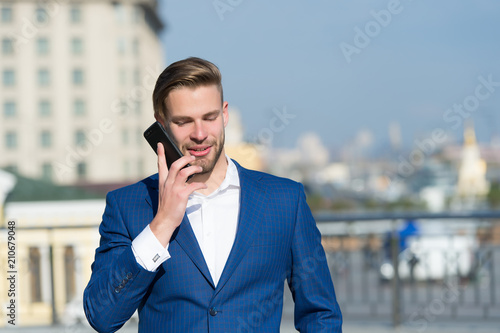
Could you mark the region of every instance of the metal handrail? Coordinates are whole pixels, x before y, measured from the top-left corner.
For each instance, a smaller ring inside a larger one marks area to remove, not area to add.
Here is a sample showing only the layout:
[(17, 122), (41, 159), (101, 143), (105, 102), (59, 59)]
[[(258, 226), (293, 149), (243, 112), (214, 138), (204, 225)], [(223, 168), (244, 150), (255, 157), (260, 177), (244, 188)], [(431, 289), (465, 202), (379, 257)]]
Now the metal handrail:
[(394, 272), (394, 276), (391, 282), (392, 304), (391, 303), (392, 313), (392, 323), (395, 328), (402, 324), (402, 297), (401, 293), (402, 287), (399, 271), (399, 255), (400, 251), (399, 244), (398, 221), (419, 220), (440, 220), (444, 222), (451, 220), (459, 221), (462, 220), (500, 220), (500, 210), (482, 210), (478, 211), (461, 211), (437, 212), (415, 212), (411, 211), (381, 212), (342, 213), (328, 212), (320, 212), (313, 214), (318, 225), (345, 223), (351, 224), (356, 222), (379, 221), (390, 221), (390, 230), (385, 229), (390, 232), (390, 249), (392, 265)]
[(377, 220), (399, 220), (422, 219), (490, 219), (500, 218), (500, 210), (489, 210), (487, 211), (455, 211), (432, 213), (434, 212), (415, 212), (409, 211), (387, 212), (378, 212), (346, 213), (324, 212), (315, 213), (314, 216), (317, 223), (338, 222), (370, 221)]

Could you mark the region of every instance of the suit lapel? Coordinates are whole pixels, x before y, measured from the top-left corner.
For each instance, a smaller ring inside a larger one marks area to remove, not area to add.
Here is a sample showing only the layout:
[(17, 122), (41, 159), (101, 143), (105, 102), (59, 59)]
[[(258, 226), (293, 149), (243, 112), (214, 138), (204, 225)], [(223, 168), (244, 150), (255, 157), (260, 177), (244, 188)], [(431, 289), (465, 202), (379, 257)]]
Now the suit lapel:
[(241, 193), (240, 194), (240, 208), (237, 231), (234, 243), (231, 251), (219, 281), (216, 290), (216, 294), (220, 291), (234, 272), (253, 242), (258, 233), (259, 227), (262, 220), (261, 216), (264, 209), (257, 209), (265, 205), (265, 192), (258, 180), (260, 179), (255, 177), (235, 162), (239, 173)]
[(186, 215), (184, 215), (183, 221), (176, 231), (172, 237), (182, 248), (213, 288), (215, 288), (212, 278), (207, 265), (188, 219)]
[[(176, 230), (172, 236), (171, 242), (177, 242), (182, 249), (196, 266), (201, 273), (213, 288), (215, 287), (202, 253), (188, 219), (186, 215), (184, 215), (182, 223)], [(156, 216), (158, 205), (158, 175), (152, 176), (154, 177), (149, 178), (150, 182), (146, 184), (148, 189), (148, 195), (146, 198), (147, 203), (153, 208), (153, 216)]]

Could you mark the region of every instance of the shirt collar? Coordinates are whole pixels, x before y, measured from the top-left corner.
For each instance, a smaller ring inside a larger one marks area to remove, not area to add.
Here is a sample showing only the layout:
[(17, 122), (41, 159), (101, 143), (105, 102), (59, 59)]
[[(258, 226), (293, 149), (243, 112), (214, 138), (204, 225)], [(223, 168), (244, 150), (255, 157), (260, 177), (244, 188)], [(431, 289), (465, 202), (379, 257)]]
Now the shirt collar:
[(230, 187), (235, 187), (239, 188), (240, 186), (239, 175), (236, 166), (232, 160), (226, 155), (226, 159), (228, 163), (228, 166), (226, 171), (226, 175), (224, 179), (219, 188), (220, 191)]
[(225, 177), (223, 181), (219, 187), (215, 191), (208, 195), (204, 195), (196, 192), (193, 192), (189, 197), (192, 199), (197, 197), (200, 198), (209, 198), (213, 197), (222, 192), (228, 189), (240, 189), (240, 183), (238, 171), (234, 162), (226, 155), (225, 156), (228, 164)]

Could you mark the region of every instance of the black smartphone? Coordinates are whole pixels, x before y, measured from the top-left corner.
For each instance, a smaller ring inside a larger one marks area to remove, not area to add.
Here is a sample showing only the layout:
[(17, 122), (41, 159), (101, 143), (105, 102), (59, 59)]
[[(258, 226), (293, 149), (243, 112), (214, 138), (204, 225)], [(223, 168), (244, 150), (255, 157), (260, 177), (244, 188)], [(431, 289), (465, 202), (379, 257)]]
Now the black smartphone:
[[(183, 156), (183, 155), (171, 137), (163, 126), (159, 122), (155, 122), (144, 132), (144, 136), (157, 155), (157, 143), (161, 142), (163, 146), (165, 151), (165, 155), (168, 169), (170, 169), (172, 163), (178, 159)], [(192, 175), (188, 177), (188, 181), (189, 179), (194, 175)], [(185, 167), (191, 166), (188, 163)]]

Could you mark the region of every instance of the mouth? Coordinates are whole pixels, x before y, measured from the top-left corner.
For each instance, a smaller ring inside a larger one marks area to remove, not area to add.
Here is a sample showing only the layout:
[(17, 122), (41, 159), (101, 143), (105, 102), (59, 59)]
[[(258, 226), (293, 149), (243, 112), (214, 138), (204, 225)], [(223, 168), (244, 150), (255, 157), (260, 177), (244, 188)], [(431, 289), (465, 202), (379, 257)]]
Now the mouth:
[(197, 146), (193, 147), (187, 148), (191, 156), (200, 157), (202, 157), (208, 155), (211, 150), (211, 146)]

